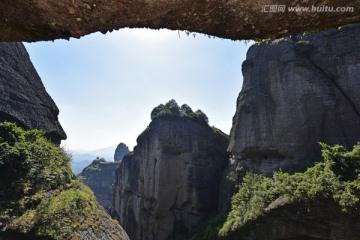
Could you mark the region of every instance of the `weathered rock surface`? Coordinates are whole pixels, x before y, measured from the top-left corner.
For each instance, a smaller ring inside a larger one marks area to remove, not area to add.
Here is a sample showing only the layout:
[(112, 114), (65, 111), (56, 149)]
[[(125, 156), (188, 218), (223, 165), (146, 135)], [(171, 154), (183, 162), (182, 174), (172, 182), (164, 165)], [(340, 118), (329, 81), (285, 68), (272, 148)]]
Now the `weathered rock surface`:
[(66, 135), (61, 126), (58, 120), (59, 110), (52, 99), (47, 92), (40, 78), (31, 62), (28, 54), (22, 43), (0, 43), (0, 121), (11, 121), (26, 129), (41, 129), (45, 131), (50, 139), (55, 143), (59, 144), (62, 139), (66, 139)]
[(113, 192), (113, 186), (115, 179), (115, 171), (119, 166), (119, 162), (108, 162), (102, 159), (96, 159), (79, 174), (78, 176), (82, 182), (89, 186), (94, 193), (98, 202), (107, 210), (109, 210), (112, 204)]
[(228, 162), (228, 156), (226, 152), (228, 137), (220, 131), (210, 127), (206, 124), (196, 122), (185, 118), (176, 117), (174, 118), (155, 118), (144, 132), (138, 137), (136, 146), (133, 153), (125, 156), (116, 172), (116, 179), (114, 194), (113, 210), (131, 239), (147, 239), (155, 240), (174, 239), (186, 233), (218, 208), (218, 192), (221, 175)]
[[(48, 0), (44, 1), (24, 0), (1, 0), (0, 29), (1, 33), (0, 40), (5, 41), (25, 41), (46, 40), (59, 38), (80, 37), (93, 32), (100, 31), (104, 32), (126, 27), (141, 27), (157, 29), (164, 28), (176, 30), (188, 30), (230, 39), (249, 39), (287, 36), (313, 30), (322, 30), (351, 23), (358, 23), (360, 19), (359, 8), (360, 0), (340, 0), (336, 1), (312, 0), (302, 1), (284, 0), (280, 2), (244, 0), (240, 1), (229, 1), (209, 0), (205, 1), (177, 0), (168, 1), (160, 0), (145, 1), (137, 0), (130, 1), (126, 0), (89, 0), (85, 1), (79, 0)], [(331, 12), (322, 12), (312, 11), (313, 6), (321, 8), (323, 6), (333, 8)], [(291, 11), (287, 7), (308, 7), (308, 10)], [(284, 12), (278, 12), (278, 5), (285, 7)], [(353, 7), (353, 12), (346, 11), (346, 7)], [(344, 11), (337, 11), (336, 7), (344, 7)]]
[(232, 153), (236, 165), (239, 161), (246, 170), (272, 175), (273, 170), (293, 171), (314, 161), (320, 159), (320, 146), (317, 142), (324, 142), (331, 145), (340, 144), (349, 147), (360, 141), (360, 29), (358, 25), (344, 27), (340, 30), (331, 30), (327, 32), (313, 34), (302, 37), (294, 37), (270, 44), (253, 45), (247, 53), (247, 58), (242, 67), (244, 78), (243, 86), (237, 101), (237, 110), (233, 120), (233, 124), (228, 151)]
[(122, 143), (120, 143), (117, 147), (115, 151), (114, 157), (114, 161), (117, 162), (118, 162), (122, 160), (124, 156), (130, 152), (126, 144)]

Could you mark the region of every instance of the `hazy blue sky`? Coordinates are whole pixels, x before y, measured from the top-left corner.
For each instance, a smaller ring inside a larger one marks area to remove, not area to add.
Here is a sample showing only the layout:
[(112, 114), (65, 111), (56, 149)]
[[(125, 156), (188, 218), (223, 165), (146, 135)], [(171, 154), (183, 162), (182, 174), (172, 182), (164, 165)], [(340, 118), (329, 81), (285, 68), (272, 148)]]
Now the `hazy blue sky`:
[(120, 142), (124, 142), (132, 149), (136, 142), (136, 138), (146, 127), (150, 121), (150, 113), (154, 107), (171, 99), (175, 99), (180, 105), (187, 103), (195, 110), (200, 109), (208, 115), (211, 125), (218, 127), (226, 133), (230, 131), (233, 116), (235, 112), (236, 99), (240, 91), (242, 83), (241, 65), (248, 47), (243, 42), (209, 38), (205, 36), (197, 34), (195, 38), (182, 32), (163, 30), (159, 31), (140, 29), (133, 30), (124, 29), (104, 35), (99, 33), (84, 37), (80, 40), (72, 39), (70, 41), (60, 40), (53, 42), (41, 42), (25, 44), (31, 59), (43, 81), (45, 87), (56, 103), (60, 111), (59, 119), (68, 136), (68, 140), (62, 142), (70, 149), (83, 149), (90, 150), (109, 146), (114, 147)]

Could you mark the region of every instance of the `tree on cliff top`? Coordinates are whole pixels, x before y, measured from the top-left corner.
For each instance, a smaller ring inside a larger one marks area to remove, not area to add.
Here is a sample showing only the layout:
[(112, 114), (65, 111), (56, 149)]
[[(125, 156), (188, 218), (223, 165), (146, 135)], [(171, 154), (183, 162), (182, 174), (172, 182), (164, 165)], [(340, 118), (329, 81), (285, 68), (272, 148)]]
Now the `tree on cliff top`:
[(205, 113), (204, 113), (200, 110), (193, 112), (192, 108), (186, 104), (183, 104), (180, 108), (177, 102), (173, 99), (164, 104), (161, 104), (154, 108), (151, 113), (151, 120), (153, 120), (156, 118), (164, 118), (168, 119), (173, 118), (184, 118), (192, 120), (197, 122), (200, 123), (208, 125), (209, 120)]

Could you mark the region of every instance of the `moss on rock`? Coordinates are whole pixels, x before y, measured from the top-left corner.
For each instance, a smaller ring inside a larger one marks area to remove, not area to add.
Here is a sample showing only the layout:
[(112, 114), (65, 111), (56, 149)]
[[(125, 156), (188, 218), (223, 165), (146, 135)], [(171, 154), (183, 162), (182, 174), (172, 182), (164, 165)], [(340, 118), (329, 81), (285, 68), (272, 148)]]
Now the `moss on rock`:
[(126, 234), (116, 221), (112, 220), (98, 204), (92, 191), (77, 180), (71, 170), (70, 165), (70, 157), (64, 150), (54, 145), (45, 138), (43, 132), (36, 130), (25, 131), (10, 122), (0, 123), (0, 239), (84, 239), (85, 234), (87, 239), (128, 239)]

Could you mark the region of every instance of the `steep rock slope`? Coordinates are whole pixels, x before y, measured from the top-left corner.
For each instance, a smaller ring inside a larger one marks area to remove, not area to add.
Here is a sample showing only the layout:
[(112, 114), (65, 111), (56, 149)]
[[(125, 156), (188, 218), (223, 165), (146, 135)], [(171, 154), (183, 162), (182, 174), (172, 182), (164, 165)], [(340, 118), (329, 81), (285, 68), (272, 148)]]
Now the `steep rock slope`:
[(230, 138), (229, 150), (232, 154), (236, 164), (240, 162), (244, 169), (269, 175), (275, 170), (294, 171), (321, 157), (319, 141), (329, 144), (342, 144), (349, 147), (360, 141), (360, 29), (358, 25), (344, 27), (340, 30), (333, 30), (301, 37), (297, 36), (268, 44), (255, 45), (250, 48), (247, 54), (247, 58), (242, 67), (244, 78), (243, 87), (237, 101), (237, 110), (233, 120), (233, 125)]
[(116, 172), (116, 179), (114, 193), (113, 209), (121, 224), (132, 239), (147, 239), (156, 240), (173, 239), (185, 234), (191, 229), (206, 218), (210, 213), (216, 211), (218, 206), (218, 191), (221, 175), (228, 162), (228, 156), (226, 152), (228, 137), (219, 130), (208, 126), (206, 116), (201, 111), (193, 112), (187, 105), (183, 105), (180, 111), (175, 101), (170, 101), (165, 106), (161, 105), (152, 111), (152, 121), (148, 127), (138, 138), (134, 152), (124, 158)]
[(120, 143), (115, 150), (114, 157), (114, 161), (117, 162), (121, 161), (125, 155), (129, 153), (130, 152), (126, 144), (122, 143)]
[(0, 121), (8, 121), (15, 122), (20, 126), (26, 129), (34, 129), (36, 128), (44, 130), (54, 143), (59, 144), (62, 139), (66, 139), (66, 135), (61, 126), (58, 120), (59, 111), (52, 99), (46, 91), (42, 83), (40, 78), (32, 64), (25, 48), (22, 43), (0, 43)]
[(113, 186), (115, 179), (115, 170), (119, 167), (120, 163), (116, 162), (108, 162), (103, 159), (96, 159), (88, 166), (78, 175), (82, 182), (89, 186), (94, 193), (98, 202), (107, 210), (109, 210), (111, 206), (112, 202), (113, 190)]

